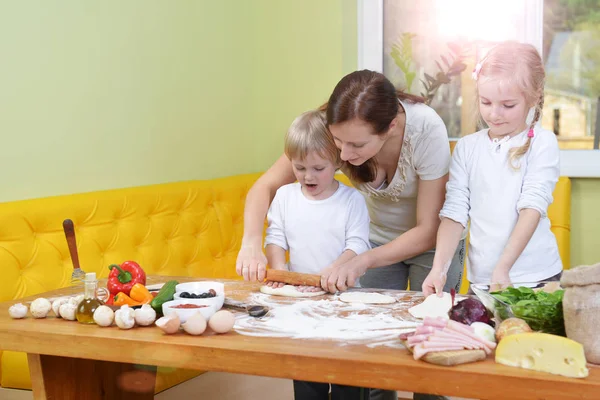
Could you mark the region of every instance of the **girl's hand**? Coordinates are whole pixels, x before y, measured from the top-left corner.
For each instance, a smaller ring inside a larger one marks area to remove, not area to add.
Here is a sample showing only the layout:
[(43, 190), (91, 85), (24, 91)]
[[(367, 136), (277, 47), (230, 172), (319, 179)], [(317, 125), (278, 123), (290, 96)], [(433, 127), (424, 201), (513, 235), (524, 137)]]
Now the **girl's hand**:
[(357, 256), (338, 266), (329, 266), (321, 272), (321, 285), (323, 289), (331, 293), (335, 293), (337, 291), (344, 291), (348, 289), (348, 287), (353, 287), (361, 276), (364, 275), (368, 268), (368, 265), (364, 263), (362, 257)]
[(256, 244), (242, 245), (237, 257), (236, 264), (236, 273), (241, 276), (247, 281), (258, 281), (262, 282), (266, 276), (266, 271), (267, 259), (262, 250), (260, 243)]
[(443, 294), (443, 288), (446, 282), (447, 276), (441, 269), (433, 267), (423, 283), (422, 286), (422, 291), (425, 297), (435, 293), (441, 297)]
[(496, 267), (493, 271), (492, 275), (491, 280), (490, 292), (503, 290), (511, 284), (508, 270), (500, 269)]

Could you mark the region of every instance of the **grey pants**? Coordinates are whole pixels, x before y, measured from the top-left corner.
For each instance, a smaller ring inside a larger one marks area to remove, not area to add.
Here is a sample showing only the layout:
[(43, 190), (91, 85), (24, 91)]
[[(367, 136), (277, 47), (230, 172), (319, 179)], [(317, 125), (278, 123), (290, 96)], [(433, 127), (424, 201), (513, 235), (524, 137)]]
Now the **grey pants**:
[[(388, 266), (370, 269), (360, 279), (360, 286), (364, 288), (377, 288), (397, 290), (406, 290), (410, 281), (411, 291), (421, 291), (423, 282), (430, 271), (433, 263), (434, 251), (429, 251), (404, 261), (396, 263)], [(460, 241), (451, 263), (447, 276), (447, 280), (443, 290), (447, 292), (453, 287), (457, 292), (460, 288), (464, 265), (465, 245), (465, 240)], [(370, 394), (370, 400), (397, 400), (397, 392), (379, 389), (371, 389)], [(447, 397), (435, 395), (414, 393), (413, 400), (445, 400)], [(371, 243), (373, 248), (379, 246), (379, 244)]]

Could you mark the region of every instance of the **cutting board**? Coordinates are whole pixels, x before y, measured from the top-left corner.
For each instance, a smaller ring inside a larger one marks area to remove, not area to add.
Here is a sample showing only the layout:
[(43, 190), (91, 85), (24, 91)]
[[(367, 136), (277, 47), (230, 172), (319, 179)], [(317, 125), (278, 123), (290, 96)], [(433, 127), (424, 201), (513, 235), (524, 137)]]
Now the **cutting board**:
[[(429, 353), (422, 357), (421, 360), (433, 364), (443, 366), (450, 366), (474, 362), (484, 360), (487, 356), (484, 350), (455, 350), (451, 351), (442, 351)], [(406, 341), (402, 341), (406, 348), (412, 353), (412, 349), (409, 348)]]

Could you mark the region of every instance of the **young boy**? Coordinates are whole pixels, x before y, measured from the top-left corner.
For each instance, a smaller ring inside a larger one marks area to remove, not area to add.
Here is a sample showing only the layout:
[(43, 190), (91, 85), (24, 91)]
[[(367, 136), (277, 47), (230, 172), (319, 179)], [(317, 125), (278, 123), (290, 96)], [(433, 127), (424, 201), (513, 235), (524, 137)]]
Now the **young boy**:
[[(277, 191), (267, 215), (268, 225), (265, 242), (267, 259), (271, 268), (289, 270), (295, 272), (318, 274), (327, 267), (340, 264), (369, 249), (369, 216), (364, 198), (358, 191), (335, 180), (335, 173), (341, 164), (338, 150), (328, 130), (324, 113), (316, 110), (304, 113), (294, 120), (285, 137), (285, 153), (291, 161), (297, 182), (283, 186)], [(295, 400), (328, 400), (329, 384), (298, 381), (294, 380)], [(331, 385), (332, 398), (355, 399), (368, 399), (368, 389), (348, 386)], [(289, 251), (289, 263), (286, 263), (286, 251)], [(281, 286), (276, 283), (269, 283), (274, 287)]]

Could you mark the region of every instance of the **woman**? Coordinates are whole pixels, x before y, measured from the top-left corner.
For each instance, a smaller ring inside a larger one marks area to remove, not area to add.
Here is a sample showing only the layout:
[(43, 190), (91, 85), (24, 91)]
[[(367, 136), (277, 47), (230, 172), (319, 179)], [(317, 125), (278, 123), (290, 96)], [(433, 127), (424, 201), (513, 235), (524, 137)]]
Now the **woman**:
[[(365, 196), (371, 220), (370, 235), (372, 249), (335, 268), (328, 268), (322, 272), (322, 287), (330, 292), (343, 291), (359, 282), (362, 287), (405, 290), (409, 282), (412, 290), (419, 290), (433, 263), (434, 247), (440, 221), (438, 215), (444, 201), (450, 158), (447, 131), (441, 118), (418, 97), (396, 90), (390, 81), (380, 73), (364, 70), (354, 72), (346, 76), (336, 85), (327, 105), (327, 123), (344, 163), (342, 170)], [(269, 170), (258, 179), (247, 195), (244, 216), (244, 234), (236, 265), (236, 272), (247, 280), (264, 280), (267, 261), (262, 250), (262, 240), (264, 221), (269, 206), (278, 188), (295, 180), (291, 163), (283, 154)], [(444, 289), (459, 288), (463, 267), (464, 240), (452, 259)]]
[[(344, 163), (342, 170), (365, 197), (371, 221), (370, 232), (371, 249), (336, 267), (329, 267), (322, 271), (321, 286), (331, 292), (342, 291), (358, 283), (363, 287), (405, 290), (410, 282), (411, 289), (419, 291), (432, 266), (437, 230), (440, 224), (439, 213), (443, 205), (450, 161), (450, 152), (446, 127), (441, 118), (418, 97), (396, 90), (390, 81), (380, 73), (365, 70), (354, 72), (344, 77), (336, 86), (326, 106), (327, 123)], [(258, 179), (247, 195), (244, 216), (244, 233), (235, 271), (246, 280), (265, 280), (267, 261), (262, 249), (262, 240), (264, 221), (270, 204), (278, 188), (295, 180), (291, 163), (284, 154)], [(449, 265), (444, 291), (459, 289), (463, 268), (464, 240), (461, 241)], [(396, 399), (396, 392), (373, 389), (370, 400)], [(444, 397), (415, 393), (414, 399), (440, 399)]]

